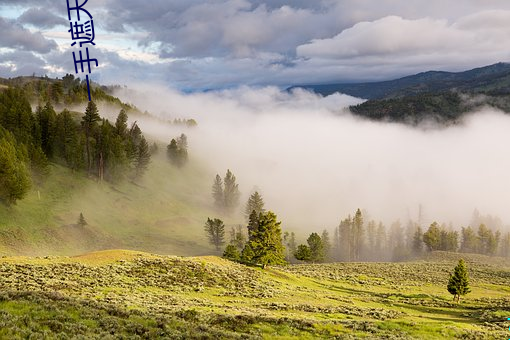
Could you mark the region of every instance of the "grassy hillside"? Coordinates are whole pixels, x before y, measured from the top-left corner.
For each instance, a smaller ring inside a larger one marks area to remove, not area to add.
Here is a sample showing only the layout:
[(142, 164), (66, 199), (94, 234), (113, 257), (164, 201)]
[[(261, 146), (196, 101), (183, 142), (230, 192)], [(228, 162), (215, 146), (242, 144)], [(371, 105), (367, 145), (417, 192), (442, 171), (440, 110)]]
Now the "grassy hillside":
[[(210, 186), (211, 179), (206, 174), (204, 169), (192, 162), (182, 170), (176, 169), (165, 159), (166, 155), (162, 154), (154, 157), (147, 173), (137, 185), (125, 180), (115, 184), (90, 179), (83, 173), (78, 173), (55, 164), (51, 165), (49, 174), (43, 183), (34, 185), (27, 197), (11, 208), (0, 204), (0, 254), (43, 255), (71, 255), (96, 250), (111, 248), (122, 248), (155, 251), (159, 253), (189, 255), (213, 253), (204, 236), (202, 227), (207, 216), (215, 216), (216, 212), (211, 209)], [(82, 227), (76, 225), (81, 211), (89, 225)]]
[(506, 318), (510, 316), (510, 264), (506, 261), (495, 264), (483, 256), (467, 256), (472, 292), (457, 305), (453, 303), (446, 289), (448, 274), (455, 267), (457, 255), (437, 254), (428, 262), (398, 263), (350, 263), (303, 265), (270, 268), (265, 270), (247, 267), (214, 257), (198, 257), (192, 258), (166, 257), (130, 251), (105, 251), (76, 257), (23, 258), (7, 257), (0, 259), (0, 338), (24, 338), (29, 335), (47, 338), (65, 338), (72, 336), (85, 339), (123, 338), (249, 338), (285, 339), (292, 338), (352, 338), (433, 339), (437, 338), (502, 339), (509, 336)]

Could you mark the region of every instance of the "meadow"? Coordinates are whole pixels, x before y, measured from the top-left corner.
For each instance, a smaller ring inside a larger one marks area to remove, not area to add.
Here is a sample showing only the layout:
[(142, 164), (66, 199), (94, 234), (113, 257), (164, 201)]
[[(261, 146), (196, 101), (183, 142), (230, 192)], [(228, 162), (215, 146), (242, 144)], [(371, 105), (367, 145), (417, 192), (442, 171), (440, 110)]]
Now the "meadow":
[(477, 339), (503, 339), (509, 335), (507, 318), (510, 314), (510, 263), (505, 259), (463, 254), (469, 269), (472, 292), (456, 304), (446, 289), (447, 280), (460, 255), (438, 252), (421, 261), (401, 263), (362, 263), (302, 264), (263, 269), (244, 266), (216, 257), (186, 257), (164, 256), (132, 251), (110, 250), (72, 257), (4, 257), (0, 259), (0, 338), (61, 339), (67, 338), (90, 339), (210, 338), (275, 339), (339, 338), (433, 339), (450, 338)]

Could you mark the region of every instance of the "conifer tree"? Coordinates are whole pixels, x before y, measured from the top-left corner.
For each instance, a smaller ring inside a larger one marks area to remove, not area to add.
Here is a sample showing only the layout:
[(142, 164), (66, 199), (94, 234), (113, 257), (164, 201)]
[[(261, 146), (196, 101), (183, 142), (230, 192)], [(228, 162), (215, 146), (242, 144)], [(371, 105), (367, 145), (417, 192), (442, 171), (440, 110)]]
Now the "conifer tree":
[(313, 262), (321, 262), (323, 261), (325, 256), (324, 245), (322, 240), (320, 236), (316, 233), (312, 233), (308, 238), (307, 241), (309, 249), (311, 254), (310, 259)]
[(414, 254), (418, 255), (421, 254), (423, 247), (423, 234), (422, 230), (420, 226), (418, 226), (413, 236), (413, 241), (412, 246)]
[(327, 230), (323, 230), (323, 231), (320, 237), (322, 241), (323, 247), (324, 256), (323, 260), (327, 262), (331, 260), (332, 258), (332, 247), (329, 235), (329, 233)]
[(284, 253), (284, 247), (282, 243), (281, 226), (280, 228), (281, 222), (277, 222), (277, 216), (270, 211), (265, 213), (260, 213), (258, 219), (258, 228), (253, 232), (250, 240), (247, 244), (253, 251), (252, 263), (262, 265), (263, 268), (268, 265), (275, 264), (285, 264)]
[(78, 221), (78, 225), (83, 227), (84, 226), (88, 225), (88, 224), (85, 219), (83, 213), (80, 213)]
[(89, 101), (84, 115), (82, 119), (82, 126), (84, 130), (86, 138), (86, 146), (87, 164), (87, 168), (89, 175), (92, 168), (92, 160), (90, 147), (90, 139), (93, 133), (94, 128), (97, 126), (97, 122), (101, 119), (100, 118), (96, 104), (93, 101)]
[(224, 205), (224, 195), (223, 182), (220, 176), (217, 174), (215, 178), (215, 180), (212, 187), (212, 194), (214, 201), (214, 205), (217, 209), (221, 211), (223, 209)]
[(3, 201), (7, 205), (15, 204), (17, 200), (22, 199), (28, 191), (31, 185), (30, 173), (29, 172), (26, 165), (26, 160), (23, 156), (23, 147), (18, 147), (14, 138), (9, 132), (4, 130), (0, 126), (0, 201)]
[(236, 182), (236, 178), (234, 174), (228, 169), (224, 179), (224, 208), (227, 213), (232, 213), (234, 209), (238, 206), (239, 202), (240, 194), (237, 183)]
[(143, 135), (138, 146), (138, 150), (135, 162), (135, 179), (137, 179), (141, 178), (147, 169), (150, 162), (151, 156), (149, 149), (149, 146), (147, 142), (144, 137)]
[(437, 222), (433, 222), (430, 226), (428, 230), (424, 233), (423, 237), (423, 241), (428, 248), (428, 249), (432, 251), (440, 249), (441, 239), (441, 231)]
[(467, 295), (470, 291), (469, 284), (469, 280), (468, 276), (467, 267), (463, 259), (460, 259), (457, 266), (455, 267), (453, 275), (451, 273), (450, 275), (447, 287), (448, 292), (454, 296), (454, 301), (460, 302), (460, 296)]
[(253, 211), (255, 211), (257, 215), (265, 211), (264, 206), (264, 202), (261, 195), (260, 195), (258, 191), (256, 191), (252, 194), (251, 194), (246, 204), (245, 211), (245, 215), (248, 220)]
[(300, 245), (299, 245), (294, 253), (294, 257), (298, 260), (303, 261), (310, 262), (312, 258), (312, 253), (309, 246), (302, 244)]
[(360, 209), (358, 208), (352, 221), (352, 241), (353, 259), (357, 261), (360, 259), (360, 255), (363, 244), (363, 237), (364, 233), (363, 226), (364, 222), (363, 221), (363, 217)]
[(239, 261), (241, 256), (237, 247), (233, 244), (230, 244), (226, 246), (226, 247), (223, 254), (223, 258), (225, 258), (229, 260), (237, 262)]
[(208, 218), (206, 223), (204, 229), (209, 240), (209, 243), (215, 246), (216, 250), (219, 251), (221, 247), (224, 243), (225, 231), (225, 226), (222, 220), (216, 218), (212, 219)]

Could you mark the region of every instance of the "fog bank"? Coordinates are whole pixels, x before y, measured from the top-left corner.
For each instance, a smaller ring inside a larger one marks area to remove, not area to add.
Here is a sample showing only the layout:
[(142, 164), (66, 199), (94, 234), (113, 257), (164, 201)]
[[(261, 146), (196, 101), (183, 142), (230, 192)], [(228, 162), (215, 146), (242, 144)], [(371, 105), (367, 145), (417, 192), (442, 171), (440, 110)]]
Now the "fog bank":
[[(388, 223), (398, 218), (405, 222), (408, 218), (418, 219), (418, 205), (423, 205), (423, 223), (428, 224), (435, 220), (443, 222), (452, 221), (456, 226), (467, 225), (475, 208), (484, 214), (499, 215), (506, 224), (510, 219), (510, 210), (507, 206), (510, 201), (510, 154), (507, 149), (510, 144), (510, 117), (491, 109), (468, 115), (462, 124), (448, 128), (426, 129), (415, 128), (399, 124), (371, 122), (353, 117), (345, 108), (350, 105), (360, 103), (360, 99), (338, 94), (323, 98), (304, 91), (287, 93), (271, 87), (259, 89), (245, 88), (216, 92), (185, 94), (158, 87), (145, 87), (128, 92), (117, 93), (120, 98), (163, 119), (194, 118), (199, 123), (196, 129), (180, 130), (188, 135), (191, 160), (206, 162), (210, 171), (211, 185), (216, 172), (223, 176), (227, 168), (232, 170), (237, 178), (244, 202), (255, 187), (262, 193), (268, 209), (275, 211), (286, 226), (315, 230), (338, 225), (339, 221), (359, 208), (365, 209), (371, 217)], [(139, 120), (141, 128), (167, 144), (177, 132), (162, 124), (147, 120)]]

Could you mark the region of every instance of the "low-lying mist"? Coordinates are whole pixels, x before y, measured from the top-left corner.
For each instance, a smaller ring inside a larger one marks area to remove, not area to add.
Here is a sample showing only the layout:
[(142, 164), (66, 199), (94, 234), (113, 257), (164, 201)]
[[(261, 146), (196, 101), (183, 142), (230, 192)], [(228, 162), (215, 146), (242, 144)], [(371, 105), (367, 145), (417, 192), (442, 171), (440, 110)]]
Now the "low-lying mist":
[(389, 223), (394, 220), (418, 219), (418, 207), (422, 205), (422, 222), (427, 225), (434, 221), (451, 222), (458, 227), (468, 225), (475, 208), (483, 213), (500, 216), (506, 224), (510, 219), (510, 152), (510, 117), (489, 108), (466, 116), (462, 124), (449, 127), (411, 127), (400, 124), (373, 122), (353, 117), (346, 108), (363, 100), (344, 95), (336, 94), (324, 98), (304, 91), (289, 93), (271, 87), (260, 89), (244, 88), (214, 92), (186, 94), (162, 88), (146, 86), (129, 92), (125, 91), (117, 94), (122, 99), (163, 119), (192, 118), (197, 119), (198, 127), (187, 130), (177, 130), (159, 122), (143, 119), (138, 121), (143, 130), (166, 144), (181, 131), (188, 135), (190, 156), (192, 161), (205, 163), (210, 172), (211, 186), (216, 172), (223, 176), (228, 168), (236, 175), (242, 195), (242, 205), (255, 188), (262, 193), (267, 208), (276, 212), (286, 228), (298, 228), (316, 231), (337, 226), (341, 219), (361, 208), (367, 212), (366, 220), (374, 218)]

